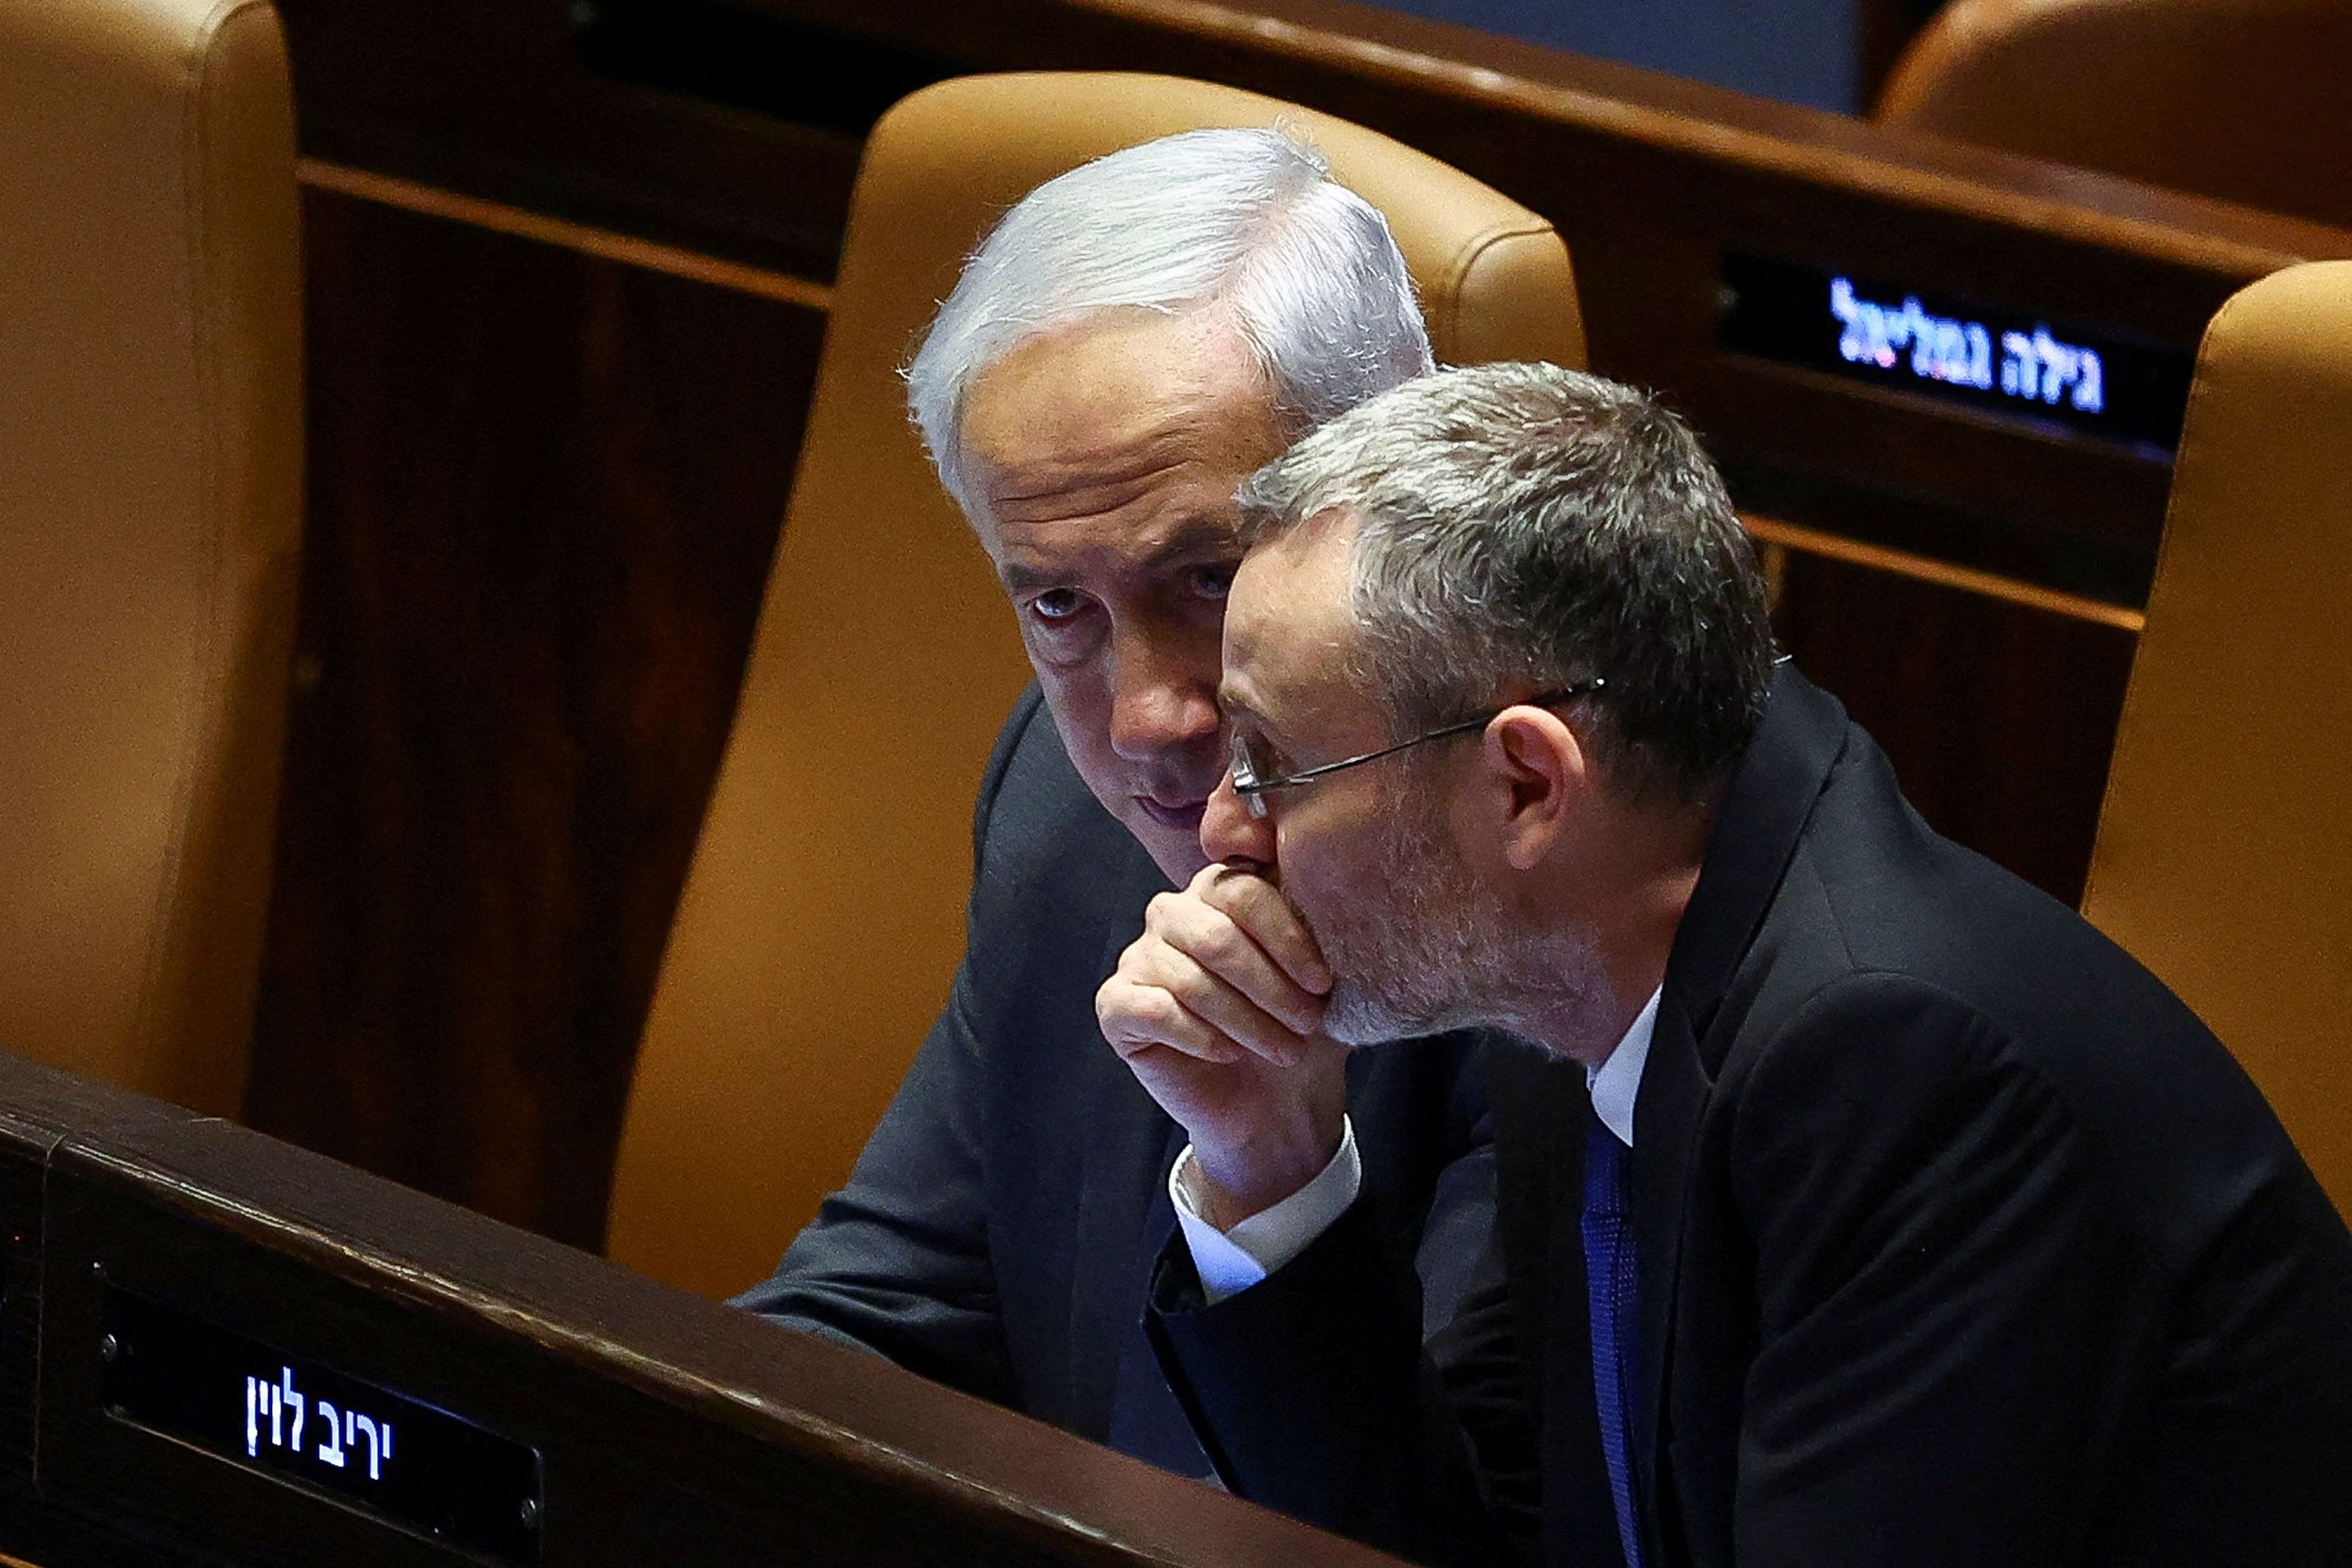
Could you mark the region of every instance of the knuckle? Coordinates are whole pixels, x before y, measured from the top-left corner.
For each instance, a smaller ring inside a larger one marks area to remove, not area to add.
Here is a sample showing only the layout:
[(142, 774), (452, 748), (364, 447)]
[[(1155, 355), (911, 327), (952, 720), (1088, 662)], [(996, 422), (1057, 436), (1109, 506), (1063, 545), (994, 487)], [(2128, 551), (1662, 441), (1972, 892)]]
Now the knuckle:
[(1188, 893), (1164, 893), (1156, 896), (1145, 934), (1171, 946), (1186, 947), (1192, 945), (1205, 930), (1212, 929), (1222, 918), (1215, 906)]
[(1171, 1018), (1178, 1011), (1165, 993), (1148, 987), (1121, 987), (1115, 997), (1108, 986), (1098, 999), (1097, 1016), (1106, 1039), (1123, 1058), (1164, 1043), (1171, 1032)]
[(1185, 1011), (1175, 996), (1164, 989), (1151, 988), (1139, 994), (1129, 1015), (1137, 1032), (1155, 1042), (1169, 1042), (1181, 1037), (1186, 1016)]
[(1210, 966), (1228, 971), (1240, 958), (1249, 944), (1237, 927), (1229, 921), (1220, 921), (1204, 928), (1197, 936), (1192, 945), (1194, 956)]
[(1190, 965), (1166, 977), (1160, 993), (1171, 1008), (1181, 1008), (1196, 1012), (1213, 1011), (1218, 999), (1217, 985), (1213, 976), (1195, 965)]

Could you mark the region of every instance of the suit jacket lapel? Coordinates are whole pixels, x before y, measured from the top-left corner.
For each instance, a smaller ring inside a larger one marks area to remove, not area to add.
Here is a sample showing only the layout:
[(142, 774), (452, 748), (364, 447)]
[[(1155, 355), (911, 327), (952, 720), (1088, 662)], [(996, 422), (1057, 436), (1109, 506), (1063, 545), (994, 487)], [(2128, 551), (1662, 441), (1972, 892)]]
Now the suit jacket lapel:
[[(1839, 702), (1784, 665), (1775, 675), (1762, 727), (1740, 763), (1721, 803), (1696, 887), (1676, 932), (1664, 984), (1667, 997), (1680, 1000), (1694, 1036), (1705, 1044), (1717, 1007), (1769, 910), (1820, 795), (1844, 746), (1849, 723)], [(1721, 1061), (1706, 1062), (1710, 1077)]]
[[(1724, 795), (1699, 879), (1670, 953), (1655, 1028), (1636, 1104), (1632, 1183), (1637, 1251), (1640, 1379), (1632, 1444), (1644, 1521), (1658, 1520), (1662, 1445), (1670, 1437), (1665, 1420), (1685, 1209), (1696, 1141), (1728, 1041), (1709, 1032), (1732, 976), (1744, 961), (1795, 852), (1818, 797), (1844, 744), (1847, 724), (1842, 706), (1784, 664), (1775, 674), (1764, 722)], [(1659, 1542), (1647, 1542), (1651, 1561), (1658, 1561)]]
[[(1644, 1500), (1642, 1517), (1654, 1520), (1666, 1378), (1692, 1150), (1712, 1088), (1686, 1014), (1671, 993), (1662, 999), (1636, 1103), (1632, 1173), (1639, 1310), (1636, 1345), (1638, 1377), (1632, 1446), (1637, 1484)], [(1660, 1561), (1658, 1545), (1646, 1542), (1648, 1561)]]

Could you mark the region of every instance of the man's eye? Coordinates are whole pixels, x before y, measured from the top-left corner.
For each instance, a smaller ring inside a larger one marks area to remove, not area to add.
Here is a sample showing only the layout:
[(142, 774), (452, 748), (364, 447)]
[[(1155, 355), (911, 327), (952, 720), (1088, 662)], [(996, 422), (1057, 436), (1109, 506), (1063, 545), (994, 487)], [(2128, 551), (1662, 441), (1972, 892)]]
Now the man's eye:
[(1259, 736), (1245, 736), (1240, 742), (1238, 749), (1254, 778), (1261, 782), (1284, 776), (1287, 770), (1287, 764), (1279, 750)]
[(1055, 589), (1045, 592), (1029, 601), (1028, 610), (1034, 618), (1048, 625), (1056, 625), (1067, 622), (1077, 616), (1084, 607), (1084, 597), (1071, 589)]
[(1192, 572), (1191, 591), (1201, 598), (1222, 602), (1227, 595), (1236, 570), (1235, 563), (1221, 563), (1193, 568)]

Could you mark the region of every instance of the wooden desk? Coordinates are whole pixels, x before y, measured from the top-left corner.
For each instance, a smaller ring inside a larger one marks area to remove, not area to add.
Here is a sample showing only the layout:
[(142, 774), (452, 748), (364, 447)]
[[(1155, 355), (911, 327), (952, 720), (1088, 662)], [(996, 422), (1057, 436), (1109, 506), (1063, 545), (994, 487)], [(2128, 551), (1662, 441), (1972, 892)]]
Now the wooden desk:
[[(114, 1563), (566, 1567), (871, 1563), (1132, 1568), (1376, 1568), (1393, 1560), (929, 1384), (878, 1361), (630, 1276), (599, 1260), (259, 1136), (0, 1055), (0, 1208), (8, 1286), (0, 1315), (0, 1549), (47, 1568)], [(422, 1503), (415, 1472), (454, 1420), (473, 1429), (462, 1440), (518, 1451), (512, 1526), (470, 1552), (394, 1519), (383, 1499), (396, 1486), (427, 1510), (483, 1478), (457, 1474)], [(253, 1350), (290, 1401), (238, 1443), (237, 1366), (181, 1365), (163, 1326), (185, 1324)], [(331, 1385), (403, 1425), (377, 1475), (359, 1480), (359, 1444), (331, 1471), (312, 1450)], [(158, 1415), (184, 1371), (223, 1397)]]

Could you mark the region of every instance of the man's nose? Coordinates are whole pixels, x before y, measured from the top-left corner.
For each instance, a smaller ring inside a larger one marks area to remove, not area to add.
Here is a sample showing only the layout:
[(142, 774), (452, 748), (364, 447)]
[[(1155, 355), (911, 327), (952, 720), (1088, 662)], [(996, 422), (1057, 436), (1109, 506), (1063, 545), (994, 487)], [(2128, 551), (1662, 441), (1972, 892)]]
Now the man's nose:
[(1232, 773), (1228, 769), (1207, 801), (1200, 830), (1200, 840), (1204, 856), (1213, 862), (1243, 863), (1272, 874), (1274, 870), (1275, 838), (1271, 818), (1256, 816), (1234, 788)]
[(1222, 668), (1213, 660), (1205, 670), (1195, 667), (1201, 662), (1145, 637), (1130, 637), (1118, 649), (1111, 720), (1111, 743), (1117, 754), (1129, 761), (1146, 761), (1170, 752), (1195, 748), (1216, 733), (1221, 723), (1213, 695)]

